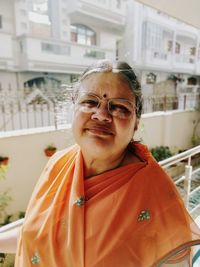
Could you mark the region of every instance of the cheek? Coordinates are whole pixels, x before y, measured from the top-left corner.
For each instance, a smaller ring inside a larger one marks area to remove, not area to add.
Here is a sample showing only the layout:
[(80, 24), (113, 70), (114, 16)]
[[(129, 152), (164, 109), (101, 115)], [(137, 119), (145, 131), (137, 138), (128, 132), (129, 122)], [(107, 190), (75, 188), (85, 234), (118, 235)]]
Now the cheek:
[(74, 110), (74, 112), (72, 122), (72, 131), (75, 138), (78, 132), (79, 132), (80, 124), (79, 114), (78, 112)]
[(72, 130), (74, 135), (75, 135), (79, 134), (82, 130), (85, 124), (88, 120), (89, 118), (89, 114), (83, 113), (77, 110), (76, 111), (75, 109), (73, 118), (72, 123)]
[(119, 125), (118, 123), (118, 133), (120, 133), (120, 136), (121, 140), (129, 143), (132, 138), (133, 138), (134, 134), (137, 129), (138, 121), (136, 119), (132, 119), (128, 121), (121, 121)]

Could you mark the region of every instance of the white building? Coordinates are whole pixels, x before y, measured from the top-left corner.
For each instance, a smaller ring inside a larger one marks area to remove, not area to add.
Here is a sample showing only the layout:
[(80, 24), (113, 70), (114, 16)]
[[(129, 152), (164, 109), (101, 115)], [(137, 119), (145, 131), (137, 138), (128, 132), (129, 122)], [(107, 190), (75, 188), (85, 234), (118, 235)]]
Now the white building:
[(146, 94), (152, 94), (154, 87), (167, 90), (164, 83), (169, 77), (180, 80), (179, 88), (185, 88), (192, 85), (192, 90), (198, 90), (200, 70), (200, 31), (195, 28), (180, 22), (141, 4), (134, 0), (7, 0), (1, 0), (0, 5), (0, 89), (13, 88), (23, 93), (26, 86), (44, 87), (44, 84), (48, 89), (59, 87), (61, 83), (71, 83), (83, 69), (98, 59), (109, 58), (113, 59), (117, 58), (126, 60), (135, 68), (140, 75), (143, 88)]
[(20, 90), (26, 85), (32, 86), (34, 82), (38, 86), (42, 83), (47, 83), (53, 87), (62, 83), (68, 83), (74, 80), (81, 71), (98, 59), (107, 58), (116, 59), (117, 44), (122, 35), (125, 23), (125, 13), (126, 1), (114, 0), (28, 0), (2, 0), (0, 3), (0, 83), (2, 88), (8, 88), (8, 84), (11, 88), (16, 88)]
[(145, 6), (134, 0), (129, 0), (128, 5), (126, 19), (126, 27), (124, 35), (123, 49), (121, 56), (124, 55), (124, 59), (127, 61), (138, 70), (141, 76), (142, 85), (158, 83), (167, 80), (169, 77), (181, 80), (183, 86), (200, 84), (200, 30), (186, 24), (168, 16), (154, 9)]

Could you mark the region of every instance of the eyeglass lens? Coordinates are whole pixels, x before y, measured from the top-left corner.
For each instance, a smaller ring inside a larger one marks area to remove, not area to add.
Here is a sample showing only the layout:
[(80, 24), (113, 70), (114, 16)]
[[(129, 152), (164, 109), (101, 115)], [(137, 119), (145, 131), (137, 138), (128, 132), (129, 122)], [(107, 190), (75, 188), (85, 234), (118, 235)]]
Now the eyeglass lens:
[[(113, 99), (106, 100), (108, 103), (108, 110), (111, 115), (117, 117), (124, 119), (128, 118), (129, 117), (133, 114), (135, 108), (133, 104), (127, 100), (125, 99), (118, 99), (113, 98)], [(87, 113), (89, 113), (96, 112), (100, 105), (102, 101), (99, 97), (91, 94), (86, 94), (79, 97), (78, 97), (77, 101), (80, 111)]]

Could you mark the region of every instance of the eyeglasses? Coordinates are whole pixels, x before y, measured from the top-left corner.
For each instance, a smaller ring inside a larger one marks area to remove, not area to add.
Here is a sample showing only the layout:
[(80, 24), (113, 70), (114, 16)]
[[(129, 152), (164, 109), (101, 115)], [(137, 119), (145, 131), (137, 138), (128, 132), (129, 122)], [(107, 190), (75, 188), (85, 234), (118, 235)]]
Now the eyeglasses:
[(108, 99), (102, 99), (96, 95), (90, 94), (83, 94), (85, 95), (80, 95), (74, 103), (78, 106), (79, 110), (85, 113), (95, 113), (100, 106), (101, 102), (103, 101), (107, 101), (107, 105), (108, 111), (113, 117), (116, 117), (122, 119), (126, 119), (132, 116), (136, 109), (135, 105), (128, 100), (124, 99), (116, 98)]

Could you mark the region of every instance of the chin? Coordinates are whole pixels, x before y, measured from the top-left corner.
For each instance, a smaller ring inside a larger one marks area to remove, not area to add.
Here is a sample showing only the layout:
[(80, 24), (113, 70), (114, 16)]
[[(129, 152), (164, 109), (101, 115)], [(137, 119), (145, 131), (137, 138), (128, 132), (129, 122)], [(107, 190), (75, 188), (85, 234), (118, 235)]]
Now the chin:
[(103, 154), (110, 152), (114, 146), (114, 143), (110, 140), (99, 138), (89, 138), (83, 143), (86, 151), (92, 154), (96, 153), (98, 154), (105, 153)]

